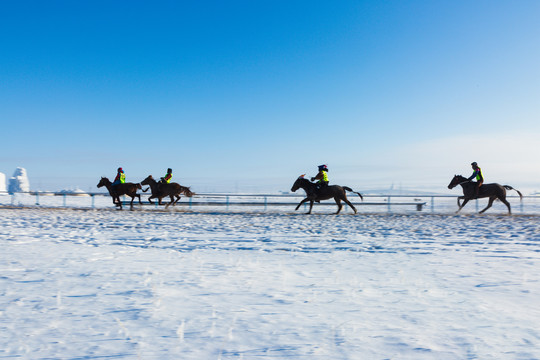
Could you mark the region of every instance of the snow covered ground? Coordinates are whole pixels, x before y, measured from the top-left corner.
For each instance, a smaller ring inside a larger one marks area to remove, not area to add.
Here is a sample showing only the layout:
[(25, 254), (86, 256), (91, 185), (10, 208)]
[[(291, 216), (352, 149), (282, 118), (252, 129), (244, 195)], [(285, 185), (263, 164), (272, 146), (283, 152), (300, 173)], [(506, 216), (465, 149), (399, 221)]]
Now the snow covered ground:
[(314, 216), (289, 211), (156, 211), (150, 207), (136, 211), (116, 211), (111, 209), (43, 208), (13, 208), (0, 206), (0, 358), (47, 359), (338, 359), (540, 359), (540, 218), (536, 215), (505, 216), (503, 207), (497, 207), (491, 214), (473, 215), (474, 209), (462, 215), (409, 211), (386, 213), (327, 215), (333, 208), (320, 206)]

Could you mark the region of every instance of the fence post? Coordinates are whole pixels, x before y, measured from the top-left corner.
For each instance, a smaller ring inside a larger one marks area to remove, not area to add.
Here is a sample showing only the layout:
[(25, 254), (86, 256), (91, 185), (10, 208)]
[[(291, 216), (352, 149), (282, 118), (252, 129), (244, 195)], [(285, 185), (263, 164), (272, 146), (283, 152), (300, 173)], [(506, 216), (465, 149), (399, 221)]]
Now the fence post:
[(91, 201), (92, 199), (91, 204), (92, 208), (95, 208), (95, 194), (91, 194)]
[(479, 210), (479, 202), (477, 198), (475, 203), (476, 211), (477, 213)]
[(64, 192), (63, 197), (63, 206), (66, 207), (66, 198), (67, 196)]
[(391, 198), (389, 195), (387, 198), (387, 202), (388, 212), (391, 212)]
[(229, 208), (229, 196), (226, 196), (226, 209), (228, 212)]
[(191, 211), (192, 207), (192, 197), (189, 197), (189, 208)]
[(434, 196), (432, 196), (431, 199), (431, 211), (434, 212)]
[(267, 208), (267, 196), (265, 196), (264, 199), (264, 209), (266, 212)]
[(39, 192), (36, 192), (36, 205), (40, 205), (39, 202)]

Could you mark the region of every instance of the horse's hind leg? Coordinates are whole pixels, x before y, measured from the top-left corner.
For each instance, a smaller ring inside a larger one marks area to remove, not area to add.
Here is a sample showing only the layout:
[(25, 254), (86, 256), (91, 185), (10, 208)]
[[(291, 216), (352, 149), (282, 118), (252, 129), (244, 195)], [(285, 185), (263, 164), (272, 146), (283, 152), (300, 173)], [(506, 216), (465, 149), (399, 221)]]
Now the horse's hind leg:
[(481, 214), (483, 213), (492, 206), (493, 202), (497, 198), (492, 196), (492, 197), (489, 198), (488, 205), (484, 209), (479, 212)]
[(338, 207), (338, 209), (336, 213), (337, 214), (339, 214), (342, 209), (343, 205), (341, 203), (341, 199), (336, 197), (334, 199)]
[(353, 204), (346, 198), (343, 199), (343, 200), (348, 206), (352, 208), (355, 214), (357, 213), (357, 211)]
[(504, 198), (500, 198), (498, 199), (502, 202), (507, 206), (508, 210), (508, 214), (511, 215), (511, 207), (508, 201)]
[(355, 214), (357, 214), (357, 210), (354, 205), (347, 200), (344, 201), (348, 204), (346, 205), (349, 205), (351, 207)]

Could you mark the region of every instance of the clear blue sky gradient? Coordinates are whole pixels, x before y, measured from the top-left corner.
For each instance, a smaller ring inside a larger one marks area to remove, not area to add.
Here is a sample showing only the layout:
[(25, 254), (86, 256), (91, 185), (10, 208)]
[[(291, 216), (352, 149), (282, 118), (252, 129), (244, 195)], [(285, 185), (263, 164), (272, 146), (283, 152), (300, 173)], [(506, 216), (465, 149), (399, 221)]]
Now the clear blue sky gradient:
[(129, 181), (139, 182), (147, 175), (162, 176), (168, 166), (173, 168), (176, 180), (199, 191), (287, 191), (298, 174), (315, 175), (317, 164), (329, 164), (331, 181), (361, 189), (384, 188), (393, 184), (443, 192), (454, 173), (470, 174), (470, 161), (479, 161), (488, 180), (540, 191), (539, 141), (540, 125), (540, 1), (425, 1), (178, 1), (150, 2), (8, 1), (0, 3), (0, 171), (9, 177), (17, 166), (27, 168), (33, 190), (78, 188), (95, 191), (100, 176), (114, 177), (117, 166), (124, 167)]

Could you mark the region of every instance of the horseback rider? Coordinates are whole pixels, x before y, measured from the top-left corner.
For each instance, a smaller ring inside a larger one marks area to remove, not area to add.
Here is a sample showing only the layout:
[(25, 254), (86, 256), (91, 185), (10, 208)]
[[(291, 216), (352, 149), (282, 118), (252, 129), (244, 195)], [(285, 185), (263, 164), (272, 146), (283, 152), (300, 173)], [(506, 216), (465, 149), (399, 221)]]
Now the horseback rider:
[(125, 183), (125, 174), (122, 168), (120, 166), (117, 170), (117, 174), (112, 185), (114, 186)]
[(112, 191), (111, 196), (113, 196), (113, 200), (116, 195), (116, 189), (118, 185), (126, 183), (125, 182), (125, 174), (122, 168), (120, 166), (117, 170), (117, 174), (112, 184), (111, 185), (111, 189)]
[(471, 165), (473, 170), (473, 174), (467, 179), (470, 181), (476, 178), (476, 182), (472, 183), (476, 184), (475, 191), (473, 199), (478, 197), (479, 193), (480, 186), (482, 186), (484, 179), (481, 169), (478, 165), (477, 162), (472, 162)]
[(161, 191), (161, 187), (165, 184), (169, 184), (172, 178), (172, 169), (170, 168), (168, 168), (165, 176), (160, 178), (160, 180), (158, 183), (158, 191)]
[(327, 165), (323, 164), (318, 166), (318, 174), (314, 177), (311, 178), (311, 182), (312, 181), (318, 180), (316, 189), (317, 191), (325, 187), (327, 187), (329, 182), (328, 177), (328, 169)]
[(172, 178), (172, 169), (168, 167), (166, 175), (163, 177), (161, 177), (160, 182), (169, 184)]

